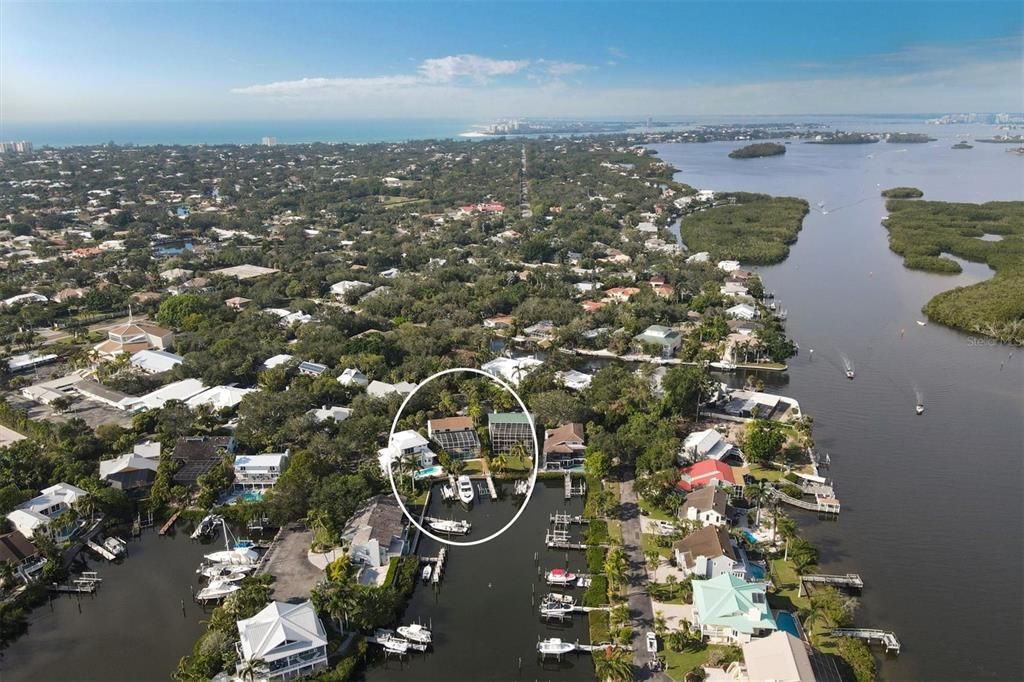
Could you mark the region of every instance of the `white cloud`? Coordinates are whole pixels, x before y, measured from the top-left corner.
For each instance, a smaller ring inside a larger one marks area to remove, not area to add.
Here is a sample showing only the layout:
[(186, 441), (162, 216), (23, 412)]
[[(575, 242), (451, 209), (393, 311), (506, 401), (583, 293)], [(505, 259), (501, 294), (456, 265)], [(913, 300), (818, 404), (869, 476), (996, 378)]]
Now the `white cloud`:
[(304, 78), (296, 80), (254, 85), (230, 89), (231, 94), (275, 96), (300, 96), (339, 92), (346, 92), (368, 94), (377, 93), (414, 86), (422, 82), (420, 78), (412, 76), (384, 76), (382, 77), (352, 78)]
[(461, 54), (447, 57), (427, 59), (419, 67), (419, 71), (429, 82), (450, 82), (458, 78), (463, 77), (479, 82), (486, 82), (493, 77), (511, 75), (521, 71), (529, 65), (529, 60), (498, 60), (470, 54)]
[(542, 68), (550, 77), (557, 78), (575, 74), (588, 70), (593, 67), (579, 63), (541, 59), (536, 62), (538, 67)]

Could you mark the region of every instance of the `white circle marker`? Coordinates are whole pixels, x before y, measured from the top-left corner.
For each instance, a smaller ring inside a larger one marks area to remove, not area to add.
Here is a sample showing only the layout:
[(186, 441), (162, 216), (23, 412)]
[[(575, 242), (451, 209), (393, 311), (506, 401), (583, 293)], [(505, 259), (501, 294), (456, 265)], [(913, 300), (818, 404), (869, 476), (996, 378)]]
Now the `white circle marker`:
[(391, 489), (403, 512), (413, 525), (422, 533), (436, 541), (451, 546), (471, 546), (480, 545), (498, 537), (513, 525), (525, 510), (533, 493), (539, 466), (540, 448), (534, 421), (524, 402), (514, 389), (500, 379), (477, 368), (460, 367), (440, 371), (428, 377), (406, 396), (394, 418), (388, 440), (389, 447), (396, 430), (398, 422), (408, 403), (418, 390), (436, 378), (449, 374), (468, 372), (483, 376), (499, 385), (513, 396), (519, 404), (529, 423), (534, 444), (534, 464), (526, 496), (518, 510), (508, 523), (490, 536), (476, 540), (464, 542), (456, 542), (434, 534), (422, 526), (407, 509), (397, 489), (392, 468), (392, 459), (388, 460), (387, 468)]

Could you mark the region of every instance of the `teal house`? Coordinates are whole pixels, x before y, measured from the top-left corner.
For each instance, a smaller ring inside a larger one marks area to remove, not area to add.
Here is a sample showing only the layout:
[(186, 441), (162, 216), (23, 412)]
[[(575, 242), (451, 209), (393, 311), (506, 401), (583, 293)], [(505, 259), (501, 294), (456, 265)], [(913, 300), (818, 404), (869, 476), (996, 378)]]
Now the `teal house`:
[(695, 625), (699, 626), (702, 635), (712, 643), (741, 645), (759, 637), (767, 636), (778, 629), (766, 600), (766, 585), (762, 583), (749, 583), (727, 572), (711, 579), (693, 581), (693, 615)]

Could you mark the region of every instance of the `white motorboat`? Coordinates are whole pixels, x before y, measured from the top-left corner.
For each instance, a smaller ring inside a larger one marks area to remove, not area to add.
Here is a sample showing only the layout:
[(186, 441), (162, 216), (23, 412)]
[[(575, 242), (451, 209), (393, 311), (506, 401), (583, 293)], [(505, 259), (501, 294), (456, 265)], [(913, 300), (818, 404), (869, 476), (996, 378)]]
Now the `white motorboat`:
[(117, 537), (112, 536), (106, 538), (103, 543), (104, 548), (105, 548), (115, 556), (123, 556), (126, 550), (126, 545), (125, 541)]
[(256, 564), (240, 564), (236, 565), (219, 563), (213, 564), (199, 568), (196, 573), (208, 578), (219, 578), (232, 575), (240, 575), (245, 576), (257, 568)]
[(424, 644), (430, 644), (432, 641), (432, 634), (430, 630), (419, 624), (414, 624), (406, 626), (398, 626), (397, 633), (409, 641)]
[(855, 373), (853, 369), (847, 369), (845, 372), (846, 377), (852, 381), (855, 377)]
[(474, 498), (474, 492), (471, 479), (465, 475), (460, 475), (457, 480), (457, 490), (460, 501), (467, 505), (472, 503)]
[(217, 523), (221, 520), (219, 516), (214, 514), (207, 514), (197, 525), (191, 536), (192, 539), (196, 540), (212, 533)]
[(429, 582), (432, 576), (433, 570), (433, 566), (428, 563), (423, 567), (422, 574), (422, 580), (425, 582)]
[(575, 598), (570, 595), (566, 595), (555, 593), (549, 593), (543, 597), (543, 601), (565, 605), (572, 606), (575, 604)]
[(917, 415), (922, 415), (924, 412), (924, 407), (923, 403), (918, 402), (915, 409)]
[(542, 655), (554, 655), (558, 656), (572, 652), (576, 648), (575, 644), (569, 642), (565, 642), (558, 638), (550, 638), (538, 642), (537, 646), (538, 652)]
[(409, 642), (404, 639), (396, 637), (393, 632), (386, 630), (377, 630), (375, 633), (376, 642), (382, 646), (387, 652), (396, 653), (402, 655), (407, 654), (409, 647)]
[(259, 559), (259, 554), (254, 550), (246, 548), (241, 548), (230, 550), (223, 550), (204, 555), (204, 558), (211, 563), (219, 564), (244, 565), (257, 563)]
[(547, 583), (554, 585), (567, 585), (576, 581), (577, 575), (564, 569), (556, 568), (548, 572), (545, 576)]
[(915, 322), (920, 326), (922, 326), (922, 327), (927, 325), (927, 321), (921, 321), (919, 320)]
[(561, 616), (571, 614), (575, 608), (575, 601), (570, 595), (548, 594), (542, 600), (540, 606), (540, 613), (544, 616)]
[(515, 482), (514, 487), (514, 495), (524, 495), (528, 494), (530, 487), (529, 481), (524, 479), (520, 479)]
[(737, 365), (727, 360), (723, 360), (710, 362), (709, 365), (712, 368), (722, 371), (732, 371), (737, 369)]
[(240, 586), (229, 581), (214, 579), (207, 586), (196, 593), (196, 599), (203, 601), (221, 599), (240, 589)]
[(469, 533), (471, 529), (471, 524), (467, 521), (462, 520), (428, 519), (428, 524), (430, 528), (441, 533), (457, 535), (464, 535)]

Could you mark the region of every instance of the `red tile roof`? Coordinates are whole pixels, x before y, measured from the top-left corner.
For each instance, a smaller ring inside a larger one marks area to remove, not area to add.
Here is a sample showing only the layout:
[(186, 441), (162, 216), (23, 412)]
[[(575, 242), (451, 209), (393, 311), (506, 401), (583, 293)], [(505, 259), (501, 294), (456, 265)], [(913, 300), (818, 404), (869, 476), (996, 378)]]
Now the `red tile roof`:
[(731, 467), (717, 460), (709, 459), (679, 470), (680, 480), (675, 486), (681, 490), (687, 492), (709, 485), (716, 481), (722, 481), (732, 485), (736, 484)]

